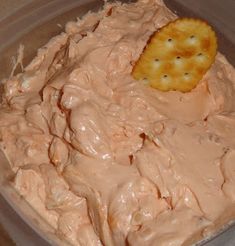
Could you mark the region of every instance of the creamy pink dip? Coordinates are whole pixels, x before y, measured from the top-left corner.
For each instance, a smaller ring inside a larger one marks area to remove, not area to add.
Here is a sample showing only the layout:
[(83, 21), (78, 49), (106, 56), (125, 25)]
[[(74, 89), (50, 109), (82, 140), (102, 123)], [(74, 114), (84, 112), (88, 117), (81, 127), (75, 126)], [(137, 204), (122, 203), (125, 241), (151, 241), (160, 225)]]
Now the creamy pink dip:
[(14, 185), (17, 190), (46, 221), (52, 226), (59, 237), (75, 245), (89, 246), (108, 245), (147, 245), (170, 246), (187, 245), (204, 237), (235, 218), (235, 70), (220, 53), (216, 56), (216, 61), (195, 89), (188, 93), (159, 91), (146, 86), (132, 78), (131, 73), (134, 62), (138, 59), (152, 33), (176, 17), (160, 0), (144, 0), (131, 4), (106, 4), (103, 10), (96, 14), (89, 13), (82, 19), (67, 24), (65, 32), (51, 39), (47, 45), (39, 50), (36, 58), (26, 67), (22, 73), (12, 77), (4, 82), (3, 100), (0, 111), (0, 126), (1, 146), (8, 159), (15, 174)]

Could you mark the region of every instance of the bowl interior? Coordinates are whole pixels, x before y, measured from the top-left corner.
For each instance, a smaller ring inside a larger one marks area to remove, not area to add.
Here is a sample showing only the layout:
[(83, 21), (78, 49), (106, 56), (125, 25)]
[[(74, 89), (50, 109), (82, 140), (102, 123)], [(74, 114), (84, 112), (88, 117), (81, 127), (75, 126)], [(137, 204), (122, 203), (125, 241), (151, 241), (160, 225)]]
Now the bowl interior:
[[(4, 19), (0, 20), (0, 80), (9, 77), (12, 69), (12, 57), (15, 57), (20, 44), (25, 45), (23, 64), (27, 65), (36, 54), (38, 48), (42, 47), (52, 37), (63, 31), (65, 23), (83, 15), (90, 10), (97, 11), (104, 3), (100, 0), (57, 0), (53, 1), (35, 0), (15, 12), (10, 16)], [(45, 246), (51, 244), (61, 244), (61, 241), (56, 238), (52, 229), (41, 218), (11, 187), (11, 182), (12, 174), (7, 161), (0, 152), (1, 167), (0, 165), (0, 181), (2, 185), (0, 192), (0, 207), (6, 206), (7, 216), (14, 222), (10, 222), (9, 230), (12, 230), (12, 225), (15, 224), (19, 225), (12, 234), (17, 233), (20, 238), (22, 234), (28, 234), (30, 236), (22, 239), (22, 245), (30, 241), (35, 243), (36, 246), (40, 241), (40, 245)], [(195, 1), (191, 0), (187, 1), (177, 0), (165, 0), (167, 6), (181, 16), (190, 16), (203, 18), (213, 25), (217, 31), (219, 39), (219, 49), (235, 67), (235, 30), (233, 33), (233, 28), (235, 21), (231, 23), (231, 20), (226, 17), (226, 13), (222, 12), (224, 16), (217, 15), (212, 7), (216, 2), (223, 2), (219, 0), (211, 0), (205, 1), (201, 0)], [(224, 245), (226, 246), (235, 245), (234, 227), (230, 227), (227, 231), (213, 240), (202, 245), (211, 246)], [(226, 22), (227, 28), (223, 30), (220, 19), (223, 19), (223, 26)], [(204, 6), (204, 12), (197, 6)], [(13, 209), (7, 206), (9, 203)], [(48, 235), (46, 238), (45, 233), (46, 231)], [(232, 5), (235, 0), (231, 0)], [(216, 5), (219, 11), (219, 5)], [(231, 1), (227, 0), (227, 4)]]

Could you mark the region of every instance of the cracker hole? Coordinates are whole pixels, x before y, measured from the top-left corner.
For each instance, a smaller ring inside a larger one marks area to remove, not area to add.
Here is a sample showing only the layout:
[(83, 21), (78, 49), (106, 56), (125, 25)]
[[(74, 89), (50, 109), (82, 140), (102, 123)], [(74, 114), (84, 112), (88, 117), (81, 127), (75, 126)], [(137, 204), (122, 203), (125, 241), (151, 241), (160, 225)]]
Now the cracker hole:
[(196, 55), (196, 59), (201, 62), (205, 62), (206, 58), (205, 54), (201, 53), (199, 53)]
[(157, 67), (158, 69), (161, 64), (160, 60), (156, 58), (153, 63), (153, 65), (156, 70)]
[(179, 56), (178, 55), (175, 59), (175, 65), (178, 66), (182, 66), (184, 62), (183, 63), (183, 59)]
[(184, 78), (185, 80), (189, 80), (190, 78), (190, 74), (187, 72), (184, 73)]
[(168, 38), (166, 41), (166, 46), (169, 48), (173, 48), (174, 46), (174, 42), (172, 41), (175, 41), (171, 38)]
[(188, 39), (187, 42), (192, 45), (195, 45), (198, 41), (196, 36), (195, 35), (191, 35)]
[(142, 82), (144, 85), (148, 85), (149, 83), (148, 79), (146, 77), (144, 78), (143, 78)]
[(166, 84), (170, 83), (171, 79), (170, 78), (167, 74), (164, 74), (162, 77), (162, 82)]

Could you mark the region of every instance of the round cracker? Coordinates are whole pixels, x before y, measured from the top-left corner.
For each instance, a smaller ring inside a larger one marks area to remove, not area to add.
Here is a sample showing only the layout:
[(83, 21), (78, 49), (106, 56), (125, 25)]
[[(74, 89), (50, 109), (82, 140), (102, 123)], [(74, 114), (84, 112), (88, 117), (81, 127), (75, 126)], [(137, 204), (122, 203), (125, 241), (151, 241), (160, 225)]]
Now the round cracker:
[(132, 72), (133, 77), (137, 80), (143, 80), (152, 87), (163, 91), (176, 90), (184, 92), (187, 92), (193, 89), (214, 62), (217, 50), (217, 39), (215, 33), (209, 24), (199, 19), (185, 18), (181, 18), (168, 24), (156, 32), (151, 38), (144, 51), (135, 65)]

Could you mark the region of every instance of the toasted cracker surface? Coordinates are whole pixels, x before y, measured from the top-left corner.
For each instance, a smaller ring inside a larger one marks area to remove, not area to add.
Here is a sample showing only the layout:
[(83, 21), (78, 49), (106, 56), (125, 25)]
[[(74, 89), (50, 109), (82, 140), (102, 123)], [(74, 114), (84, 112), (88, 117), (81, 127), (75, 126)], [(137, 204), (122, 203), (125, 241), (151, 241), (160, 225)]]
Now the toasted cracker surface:
[(144, 51), (135, 65), (132, 72), (133, 77), (137, 80), (143, 80), (152, 87), (163, 91), (176, 90), (184, 92), (187, 92), (193, 89), (214, 62), (217, 50), (217, 39), (215, 33), (209, 24), (199, 19), (185, 18), (181, 18), (168, 24), (156, 32), (151, 38)]

